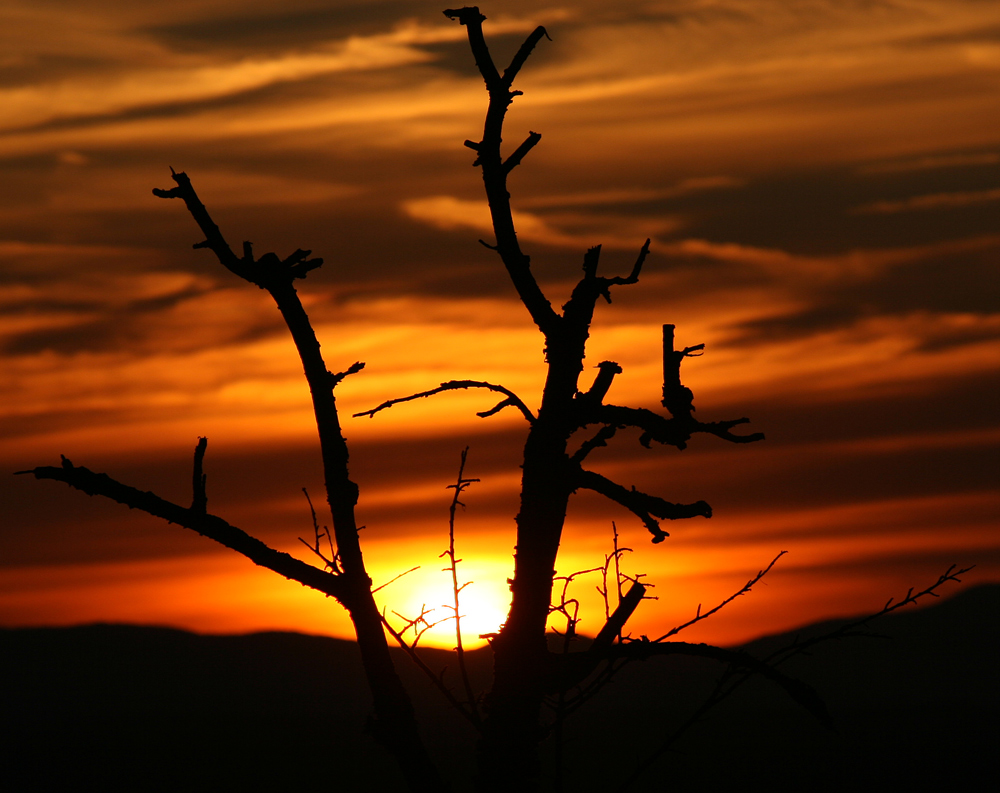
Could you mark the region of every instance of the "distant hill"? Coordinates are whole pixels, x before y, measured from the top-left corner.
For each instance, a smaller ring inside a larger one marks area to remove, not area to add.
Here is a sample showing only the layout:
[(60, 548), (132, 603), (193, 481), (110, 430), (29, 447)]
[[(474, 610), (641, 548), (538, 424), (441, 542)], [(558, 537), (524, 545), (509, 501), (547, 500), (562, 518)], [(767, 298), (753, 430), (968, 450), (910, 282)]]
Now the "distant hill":
[[(365, 731), (370, 706), (352, 642), (290, 633), (266, 633), (243, 636), (201, 636), (171, 629), (117, 625), (0, 630), (0, 776), (5, 790), (199, 791), (402, 790), (393, 765)], [(976, 789), (975, 779), (997, 779), (1000, 753), (998, 625), (1000, 586), (980, 586), (925, 609), (904, 610), (876, 622), (871, 629), (889, 638), (857, 638), (826, 644), (782, 668), (814, 686), (826, 700), (838, 730), (828, 732), (768, 681), (753, 680), (685, 735), (636, 789), (716, 789), (813, 791), (929, 789), (949, 782)], [(695, 710), (722, 670), (716, 663), (672, 657), (632, 664), (567, 724), (564, 736), (565, 790), (614, 790), (616, 780)], [(474, 738), (405, 658), (399, 663), (425, 720), (427, 739), (461, 789), (469, 789)], [(794, 638), (792, 634), (753, 641), (746, 649), (761, 656)], [(475, 674), (485, 680), (490, 657), (486, 650), (470, 654)], [(455, 665), (449, 653), (428, 650), (428, 663), (436, 669)], [(804, 637), (836, 627), (830, 623), (797, 631)]]

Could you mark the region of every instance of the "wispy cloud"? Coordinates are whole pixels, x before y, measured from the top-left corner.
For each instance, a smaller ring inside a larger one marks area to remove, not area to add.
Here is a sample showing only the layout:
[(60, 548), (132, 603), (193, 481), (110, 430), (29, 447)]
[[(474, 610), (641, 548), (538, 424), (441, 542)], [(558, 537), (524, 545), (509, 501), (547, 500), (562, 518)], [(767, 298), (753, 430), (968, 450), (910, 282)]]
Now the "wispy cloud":
[(925, 156), (863, 166), (858, 169), (859, 173), (903, 173), (907, 172), (994, 165), (1000, 163), (1000, 154), (992, 152), (982, 153), (963, 153), (947, 155)]
[(910, 197), (902, 200), (882, 200), (854, 208), (854, 212), (865, 214), (892, 214), (904, 212), (965, 207), (1000, 200), (1000, 188), (986, 190), (930, 194)]
[[(684, 366), (705, 420), (749, 414), (769, 436), (764, 450), (727, 452), (695, 443), (678, 461), (617, 436), (606, 465), (674, 500), (713, 498), (719, 517), (677, 532), (674, 553), (638, 559), (676, 605), (742, 584), (779, 542), (797, 541), (793, 596), (773, 612), (794, 625), (804, 603), (855, 602), (954, 547), (976, 560), (996, 548), (977, 489), (996, 435), (988, 399), (1000, 350), (994, 267), (1000, 239), (988, 210), (997, 200), (1000, 112), (995, 90), (1000, 6), (972, 0), (683, 1), (612, 6), (593, 0), (547, 10), (528, 0), (511, 0), (485, 25), (492, 52), (503, 62), (536, 23), (550, 28), (520, 76), (504, 139), (511, 149), (532, 128), (544, 138), (510, 180), (519, 235), (554, 306), (569, 292), (587, 246), (604, 244), (608, 268), (629, 267), (645, 237), (655, 240), (641, 282), (598, 307), (582, 384), (605, 358), (624, 365), (609, 398), (657, 407), (661, 373), (660, 324), (674, 322), (684, 343), (708, 343), (706, 355)], [(330, 263), (301, 285), (331, 369), (368, 362), (337, 390), (345, 414), (458, 377), (502, 382), (534, 406), (544, 377), (543, 341), (476, 237), (492, 242), (488, 211), (464, 139), (481, 135), (486, 96), (460, 27), (420, 4), (187, 0), (164, 4), (109, 0), (56, 4), (11, 0), (0, 7), (0, 181), (0, 365), (0, 456), (24, 467), (78, 452), (127, 470), (173, 448), (189, 482), (190, 445), (206, 432), (237, 471), (259, 470), (260, 487), (218, 485), (212, 501), (293, 540), (309, 522), (290, 501), (301, 485), (273, 453), (307, 467), (315, 430), (300, 366), (266, 295), (227, 278), (208, 252), (189, 250), (201, 237), (181, 205), (154, 199), (149, 188), (170, 186), (166, 165), (187, 170), (231, 242), (252, 237), (259, 251), (310, 247)], [(523, 419), (515, 414), (479, 419), (489, 394), (453, 393), (345, 423), (372, 519), (366, 537), (379, 578), (391, 578), (404, 554), (440, 552), (440, 523), (429, 520), (436, 490), (453, 476), (454, 451), (473, 441), (495, 457), (479, 525), (503, 598)], [(0, 598), (0, 610), (46, 619), (150, 618), (229, 629), (328, 625), (322, 604), (307, 620), (275, 591), (259, 590), (299, 615), (262, 626), (225, 593), (254, 583), (220, 568), (101, 566), (101, 561), (162, 551), (121, 531), (83, 553), (98, 566), (20, 571)], [(603, 559), (613, 510), (587, 507), (573, 513), (560, 570)], [(0, 539), (19, 548), (56, 536), (22, 521)], [(218, 597), (219, 615), (192, 605), (186, 616), (156, 595), (165, 589), (201, 603)], [(108, 598), (107, 576), (138, 599)], [(58, 612), (76, 593), (87, 608)], [(902, 543), (921, 557), (900, 561)]]
[[(615, 249), (639, 249), (645, 236), (668, 233), (683, 225), (678, 219), (629, 217), (612, 219), (606, 216), (563, 213), (555, 215), (544, 215), (514, 210), (513, 215), (519, 238), (553, 247), (583, 250), (598, 244)], [(470, 201), (447, 196), (435, 196), (405, 201), (402, 206), (405, 214), (444, 230), (469, 228), (491, 238), (493, 233), (488, 207), (481, 201)], [(571, 232), (570, 227), (587, 228), (586, 232)]]

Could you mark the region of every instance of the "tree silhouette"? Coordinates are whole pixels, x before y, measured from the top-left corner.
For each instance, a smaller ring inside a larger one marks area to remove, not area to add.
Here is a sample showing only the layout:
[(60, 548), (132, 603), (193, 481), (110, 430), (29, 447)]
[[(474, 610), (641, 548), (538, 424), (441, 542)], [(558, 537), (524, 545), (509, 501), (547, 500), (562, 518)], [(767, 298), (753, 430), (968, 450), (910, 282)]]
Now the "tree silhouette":
[[(622, 663), (655, 655), (687, 655), (724, 661), (729, 671), (702, 710), (711, 707), (751, 673), (771, 679), (820, 720), (828, 720), (821, 699), (807, 685), (784, 676), (777, 663), (807, 648), (798, 645), (764, 661), (739, 651), (672, 640), (679, 631), (704, 619), (753, 586), (771, 569), (770, 564), (729, 599), (654, 640), (631, 640), (623, 629), (647, 590), (643, 583), (620, 573), (618, 538), (602, 569), (607, 622), (586, 649), (573, 652), (566, 640), (561, 652), (551, 649), (546, 626), (553, 611), (567, 618), (567, 639), (575, 632), (576, 610), (567, 595), (568, 576), (554, 598), (556, 562), (570, 498), (581, 489), (597, 492), (636, 515), (658, 544), (668, 536), (660, 521), (712, 516), (708, 503), (679, 504), (625, 486), (584, 467), (589, 455), (611, 442), (619, 429), (638, 428), (640, 444), (685, 447), (696, 433), (735, 443), (762, 441), (762, 433), (743, 435), (732, 432), (748, 418), (703, 422), (694, 417), (693, 393), (680, 381), (683, 360), (702, 353), (703, 345), (678, 347), (672, 324), (663, 325), (663, 414), (604, 401), (620, 365), (603, 360), (590, 387), (580, 383), (591, 323), (600, 298), (610, 303), (612, 288), (638, 284), (651, 241), (641, 245), (631, 272), (622, 276), (599, 276), (600, 245), (584, 252), (581, 277), (567, 302), (557, 311), (544, 294), (518, 241), (506, 179), (542, 138), (534, 131), (506, 158), (500, 151), (506, 111), (520, 91), (512, 89), (515, 78), (547, 31), (536, 27), (501, 74), (493, 61), (482, 32), (484, 17), (475, 6), (443, 12), (466, 28), (471, 50), (490, 97), (481, 141), (466, 141), (482, 174), (496, 242), (480, 242), (498, 254), (520, 299), (543, 338), (547, 372), (537, 414), (506, 386), (481, 381), (454, 380), (415, 394), (391, 398), (361, 415), (371, 416), (393, 405), (455, 389), (485, 389), (503, 396), (483, 417), (510, 407), (520, 411), (528, 426), (524, 449), (510, 609), (503, 627), (490, 639), (494, 679), (482, 698), (473, 689), (463, 661), (454, 518), (460, 495), (473, 480), (464, 478), (465, 453), (455, 484), (447, 559), (453, 582), (458, 658), (463, 690), (458, 696), (421, 660), (415, 645), (429, 625), (425, 612), (396, 629), (378, 609), (364, 561), (355, 513), (360, 491), (349, 475), (349, 456), (335, 397), (336, 385), (365, 366), (359, 361), (336, 373), (329, 369), (294, 283), (323, 263), (301, 248), (283, 259), (272, 252), (256, 257), (249, 241), (235, 254), (184, 173), (171, 172), (175, 187), (153, 191), (159, 197), (181, 199), (205, 238), (193, 247), (210, 249), (227, 270), (271, 295), (294, 340), (311, 394), (323, 462), (324, 482), (333, 526), (325, 554), (317, 522), (314, 552), (324, 563), (320, 568), (273, 549), (208, 511), (203, 462), (208, 442), (202, 437), (195, 450), (192, 506), (184, 507), (71, 463), (31, 470), (37, 478), (58, 480), (91, 495), (100, 495), (193, 530), (236, 551), (254, 562), (337, 600), (350, 614), (374, 704), (376, 737), (395, 758), (412, 790), (445, 790), (447, 785), (422, 744), (414, 709), (393, 665), (386, 633), (402, 645), (479, 733), (478, 787), (483, 790), (531, 790), (539, 783), (539, 744), (606, 683)], [(883, 609), (890, 612), (962, 573), (949, 570), (932, 588)]]

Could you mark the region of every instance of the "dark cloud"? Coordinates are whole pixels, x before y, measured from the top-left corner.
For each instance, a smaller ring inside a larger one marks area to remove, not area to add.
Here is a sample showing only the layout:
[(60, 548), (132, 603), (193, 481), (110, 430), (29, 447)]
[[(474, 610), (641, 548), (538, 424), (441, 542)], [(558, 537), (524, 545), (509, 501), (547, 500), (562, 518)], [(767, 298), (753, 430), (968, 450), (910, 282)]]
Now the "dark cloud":
[(238, 52), (256, 56), (266, 53), (308, 48), (316, 44), (353, 35), (368, 35), (390, 29), (394, 21), (414, 16), (425, 16), (430, 3), (415, 3), (411, 0), (375, 0), (371, 2), (328, 3), (318, 7), (289, 7), (277, 12), (273, 8), (261, 13), (249, 14), (242, 8), (231, 7), (212, 17), (150, 26), (141, 30), (181, 51), (212, 52)]
[[(640, 287), (615, 291), (615, 306), (602, 306), (597, 332), (619, 333), (624, 353), (657, 314), (683, 313), (712, 339), (698, 416), (707, 421), (748, 415), (769, 440), (746, 447), (698, 436), (686, 451), (643, 448), (624, 430), (589, 462), (626, 484), (678, 501), (709, 500), (720, 518), (669, 527), (675, 536), (721, 547), (727, 542), (826, 542), (837, 536), (835, 510), (902, 512), (884, 526), (846, 525), (839, 536), (857, 539), (870, 529), (886, 549), (935, 528), (913, 503), (939, 498), (937, 550), (912, 552), (900, 570), (962, 550), (947, 532), (989, 523), (983, 494), (995, 487), (998, 381), (984, 361), (998, 338), (996, 201), (927, 201), (928, 196), (986, 196), (1000, 185), (1000, 160), (990, 112), (997, 34), (988, 3), (926, 3), (920, 19), (896, 3), (572, 3), (562, 20), (552, 8), (507, 2), (484, 12), (495, 22), (552, 11), (552, 42), (542, 41), (524, 76), (506, 141), (512, 146), (536, 127), (545, 136), (511, 180), (515, 208), (528, 214), (521, 240), (548, 295), (559, 306), (578, 274), (587, 245), (603, 242), (602, 273), (625, 272), (648, 234), (655, 242)], [(385, 34), (408, 18), (427, 28), (447, 23), (439, 6), (421, 2), (180, 0), (163, 6), (121, 0), (35, 3), (60, 22), (36, 53), (5, 61), (0, 80), (27, 89), (5, 96), (21, 130), (0, 134), (0, 282), (7, 303), (2, 459), (10, 471), (57, 461), (63, 451), (77, 462), (186, 504), (192, 450), (240, 405), (251, 411), (239, 439), (209, 446), (209, 508), (282, 548), (311, 531), (302, 486), (322, 503), (320, 460), (314, 446), (299, 440), (274, 441), (264, 430), (275, 421), (301, 421), (278, 345), (259, 344), (281, 330), (267, 296), (236, 282), (207, 251), (190, 248), (202, 237), (181, 204), (151, 198), (150, 188), (170, 186), (168, 165), (187, 172), (232, 246), (251, 239), (258, 253), (310, 248), (327, 261), (298, 287), (318, 324), (337, 324), (363, 335), (378, 318), (392, 340), (357, 339), (380, 354), (433, 358), (424, 369), (379, 363), (360, 374), (424, 385), (482, 366), (483, 350), (461, 349), (450, 361), (437, 359), (424, 336), (481, 332), (478, 305), (488, 304), (493, 338), (524, 342), (510, 330), (530, 327), (493, 252), (479, 245), (480, 179), (463, 139), (479, 136), (486, 99), (465, 42), (422, 43), (417, 37), (371, 67), (301, 66), (296, 56), (334, 51), (347, 37)], [(380, 420), (347, 420), (367, 539), (411, 538), (443, 522), (460, 449), (472, 445), (468, 474), (484, 482), (472, 490), (463, 522), (466, 536), (512, 527), (524, 429), (495, 429), (488, 421), (428, 438), (369, 440)], [(0, 476), (8, 525), (2, 538), (2, 566), (177, 557), (216, 550), (189, 533), (51, 484)], [(639, 523), (613, 504), (582, 494), (573, 504), (574, 530), (617, 520), (632, 543), (648, 540)], [(879, 567), (856, 567), (865, 552), (846, 547), (836, 575), (866, 573), (879, 588)], [(491, 50), (503, 65), (523, 40), (523, 32), (491, 35)], [(470, 213), (463, 224), (410, 210), (416, 201)], [(179, 286), (143, 291), (141, 277), (180, 275)], [(330, 327), (330, 348), (353, 355), (355, 339), (339, 339)], [(67, 13), (90, 15), (98, 24), (81, 32)], [(989, 536), (979, 537), (976, 554), (996, 559)], [(790, 529), (788, 515), (828, 516)], [(541, 359), (541, 340), (525, 354), (524, 368)], [(148, 442), (168, 451), (118, 452)]]
[(960, 250), (889, 268), (867, 279), (831, 285), (824, 284), (806, 293), (810, 304), (805, 309), (748, 321), (735, 328), (729, 344), (754, 344), (850, 327), (860, 321), (882, 317), (903, 320), (921, 313), (925, 318), (918, 347), (926, 351), (999, 338), (1000, 326), (982, 322), (943, 323), (934, 321), (934, 315), (945, 314), (963, 315), (971, 319), (986, 320), (1000, 304), (1000, 284), (994, 276), (1000, 245), (999, 239), (976, 250)]

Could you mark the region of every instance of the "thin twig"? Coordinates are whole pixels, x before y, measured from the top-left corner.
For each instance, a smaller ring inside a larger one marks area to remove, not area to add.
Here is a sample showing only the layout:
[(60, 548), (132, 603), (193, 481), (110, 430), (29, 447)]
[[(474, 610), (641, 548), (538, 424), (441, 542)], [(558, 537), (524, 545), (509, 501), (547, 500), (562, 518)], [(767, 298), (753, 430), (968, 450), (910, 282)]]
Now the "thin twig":
[(796, 639), (792, 644), (772, 653), (765, 661), (778, 665), (820, 643), (850, 636), (865, 636), (870, 634), (858, 633), (857, 629), (867, 626), (871, 622), (927, 596), (939, 597), (936, 590), (947, 582), (961, 583), (960, 576), (972, 570), (975, 565), (956, 570), (957, 565), (953, 564), (932, 584), (914, 595), (912, 587), (903, 599), (894, 603), (891, 597), (881, 610), (858, 620), (846, 624), (828, 633), (802, 641)]
[[(314, 545), (311, 545), (301, 537), (297, 538), (318, 557), (319, 557), (332, 572), (336, 573), (340, 572), (337, 560), (338, 555), (333, 543), (333, 539), (328, 527), (324, 526), (324, 530), (320, 531), (316, 512), (307, 490), (304, 486), (302, 490), (307, 500), (311, 514), (311, 519), (314, 530)], [(330, 549), (330, 557), (325, 556), (320, 549), (321, 538), (326, 535)]]
[(496, 392), (504, 394), (507, 398), (490, 410), (477, 413), (481, 417), (487, 417), (494, 414), (504, 407), (511, 406), (518, 408), (530, 423), (534, 423), (535, 417), (519, 397), (508, 389), (502, 386), (480, 381), (463, 380), (459, 381), (448, 381), (435, 388), (403, 397), (385, 401), (373, 409), (352, 414), (356, 417), (366, 416), (372, 417), (378, 412), (397, 404), (431, 396), (445, 391), (474, 388), (483, 388)]
[(388, 586), (408, 574), (420, 569), (419, 565), (411, 568), (397, 575), (383, 584), (371, 590), (373, 594)]
[(673, 628), (653, 641), (661, 642), (677, 634), (683, 630), (713, 615), (740, 596), (749, 593), (754, 586), (769, 572), (780, 558), (788, 552), (782, 550), (764, 569), (760, 571), (739, 590), (708, 611), (703, 613), (699, 604), (696, 616), (687, 622)]
[(455, 518), (458, 505), (464, 506), (459, 498), (462, 493), (470, 484), (481, 481), (477, 479), (465, 479), (463, 475), (469, 449), (467, 446), (462, 452), (456, 483), (447, 487), (454, 490), (452, 501), (449, 508), (449, 547), (441, 556), (447, 556), (453, 584), (454, 609), (456, 638), (456, 650), (460, 674), (466, 694), (470, 711), (478, 722), (479, 716), (476, 700), (467, 668), (461, 631), (460, 593), (471, 581), (459, 586), (457, 572), (457, 563), (462, 560), (456, 558), (455, 547)]
[[(842, 626), (834, 631), (803, 641), (796, 640), (791, 644), (774, 652), (761, 662), (772, 669), (793, 657), (820, 643), (850, 636), (865, 636), (852, 631), (926, 596), (939, 597), (936, 590), (948, 581), (961, 582), (959, 576), (973, 569), (974, 565), (956, 570), (957, 565), (952, 565), (930, 586), (915, 595), (910, 588), (905, 598), (893, 604), (892, 599), (879, 611), (865, 617)], [(680, 737), (692, 727), (708, 712), (730, 696), (753, 676), (754, 671), (746, 671), (738, 675), (734, 666), (730, 664), (717, 683), (711, 694), (692, 715), (638, 765), (617, 790), (621, 793), (631, 788), (655, 762), (673, 746)], [(738, 679), (730, 684), (733, 677)]]
[(415, 647), (411, 647), (402, 635), (391, 626), (384, 614), (380, 614), (382, 623), (386, 630), (416, 665), (425, 674), (435, 687), (456, 710), (479, 730), (481, 730), (481, 724), (454, 695), (444, 684), (440, 676), (434, 673), (421, 658)]

